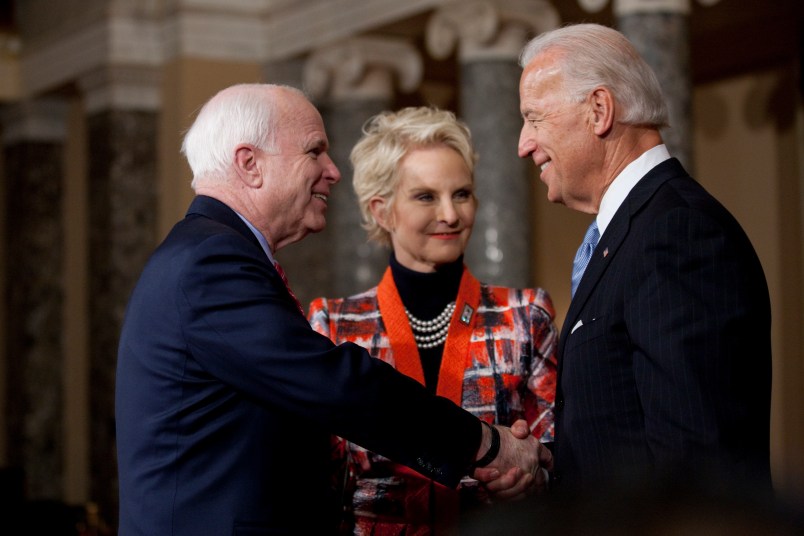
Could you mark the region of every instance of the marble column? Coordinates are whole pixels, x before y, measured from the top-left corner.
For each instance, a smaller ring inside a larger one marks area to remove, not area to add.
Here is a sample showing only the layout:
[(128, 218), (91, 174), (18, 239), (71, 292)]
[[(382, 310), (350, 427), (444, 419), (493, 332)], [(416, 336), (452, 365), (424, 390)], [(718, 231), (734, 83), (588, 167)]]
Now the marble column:
[(690, 34), (690, 0), (667, 0), (655, 1), (633, 0), (615, 0), (613, 5), (618, 29), (632, 42), (656, 73), (668, 104), (670, 127), (663, 129), (662, 136), (671, 154), (677, 157), (690, 171), (694, 172), (693, 143), (692, 92)]
[(426, 41), (429, 53), (439, 59), (448, 58), (457, 45), (460, 64), (460, 116), (470, 127), (479, 158), (475, 173), (476, 190), (479, 204), (473, 235), (466, 253), (466, 262), (478, 278), (489, 283), (521, 287), (532, 285), (532, 163), (517, 157), (517, 147), (522, 121), (519, 109), (518, 84), (521, 71), (518, 65), (518, 56), (525, 43), (534, 35), (559, 26), (559, 15), (548, 2), (537, 0), (454, 1), (446, 4), (432, 16), (427, 26)]
[(389, 250), (368, 242), (352, 185), (352, 168), (349, 159), (350, 152), (361, 136), (363, 124), (372, 116), (392, 106), (396, 84), (403, 91), (412, 91), (420, 84), (423, 69), (420, 55), (409, 42), (397, 39), (360, 37), (350, 39), (312, 54), (305, 65), (304, 87), (315, 101), (320, 102), (331, 145), (331, 155), (342, 174), (342, 182), (331, 191), (328, 213), (328, 225), (321, 238), (326, 242), (326, 256), (316, 266), (329, 272), (329, 296), (350, 295), (376, 285), (388, 263)]
[(107, 67), (90, 74), (81, 80), (87, 112), (89, 195), (89, 235), (90, 386), (90, 495), (98, 503), (100, 515), (116, 526), (117, 486), (114, 404), (115, 373), (118, 339), (127, 300), (144, 264), (157, 242), (157, 167), (158, 110), (160, 99), (158, 70)]
[(63, 433), (63, 346), (60, 336), (63, 318), (63, 262), (62, 198), (64, 167), (63, 145), (66, 133), (67, 103), (53, 99), (41, 99), (11, 105), (4, 110), (2, 121), (5, 169), (5, 228), (6, 299), (7, 321), (5, 346), (6, 370), (8, 465), (24, 470), (25, 495), (29, 499), (58, 499), (62, 497), (64, 444)]

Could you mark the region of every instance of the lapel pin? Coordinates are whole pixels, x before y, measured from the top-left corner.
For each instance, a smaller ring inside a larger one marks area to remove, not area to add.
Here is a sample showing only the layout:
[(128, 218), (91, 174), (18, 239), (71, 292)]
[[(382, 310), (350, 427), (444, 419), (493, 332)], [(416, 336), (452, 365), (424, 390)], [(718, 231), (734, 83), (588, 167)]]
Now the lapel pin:
[(460, 321), (466, 325), (469, 325), (474, 310), (469, 304), (465, 304), (460, 317)]
[(603, 257), (606, 258), (609, 252), (608, 246), (603, 252)]

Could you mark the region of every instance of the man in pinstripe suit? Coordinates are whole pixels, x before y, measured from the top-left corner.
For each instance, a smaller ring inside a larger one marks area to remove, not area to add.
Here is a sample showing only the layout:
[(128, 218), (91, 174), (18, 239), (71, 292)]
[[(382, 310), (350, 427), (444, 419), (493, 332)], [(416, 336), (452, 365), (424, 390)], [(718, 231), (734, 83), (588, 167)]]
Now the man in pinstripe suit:
[(751, 491), (770, 491), (769, 436), (771, 373), (770, 306), (765, 278), (755, 251), (737, 221), (669, 155), (658, 130), (667, 124), (667, 111), (656, 76), (620, 32), (598, 25), (581, 23), (542, 34), (527, 44), (521, 55), (520, 103), (524, 122), (519, 142), (519, 156), (531, 158), (541, 171), (551, 201), (594, 216), (600, 237), (575, 293), (561, 333), (556, 404), (555, 480), (564, 490), (585, 491), (605, 486), (664, 483), (672, 475), (690, 484), (740, 485)]

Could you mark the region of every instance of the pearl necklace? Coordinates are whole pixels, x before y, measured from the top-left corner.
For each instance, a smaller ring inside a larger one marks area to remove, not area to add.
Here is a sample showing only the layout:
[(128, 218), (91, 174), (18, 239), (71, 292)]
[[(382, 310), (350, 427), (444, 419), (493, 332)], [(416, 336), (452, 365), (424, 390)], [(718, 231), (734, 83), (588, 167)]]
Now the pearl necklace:
[(435, 318), (431, 320), (421, 320), (415, 317), (405, 307), (405, 312), (412, 328), (417, 347), (421, 349), (427, 349), (436, 347), (442, 345), (446, 340), (451, 318), (456, 306), (456, 302), (450, 302), (440, 314)]

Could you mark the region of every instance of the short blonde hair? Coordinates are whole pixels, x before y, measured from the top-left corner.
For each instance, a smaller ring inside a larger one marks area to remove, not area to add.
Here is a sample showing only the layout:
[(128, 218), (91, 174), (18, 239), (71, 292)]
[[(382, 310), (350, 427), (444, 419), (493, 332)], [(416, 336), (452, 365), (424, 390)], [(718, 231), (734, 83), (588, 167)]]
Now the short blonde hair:
[(363, 127), (363, 136), (351, 151), (350, 159), (354, 169), (353, 184), (363, 219), (363, 227), (368, 231), (368, 239), (389, 247), (391, 242), (389, 233), (375, 220), (370, 210), (370, 200), (377, 195), (388, 201), (388, 209), (392, 206), (399, 179), (399, 165), (406, 154), (413, 149), (443, 145), (456, 151), (464, 160), (472, 177), (477, 157), (472, 144), (469, 128), (451, 112), (431, 107), (407, 107), (395, 112), (383, 112), (369, 119)]

